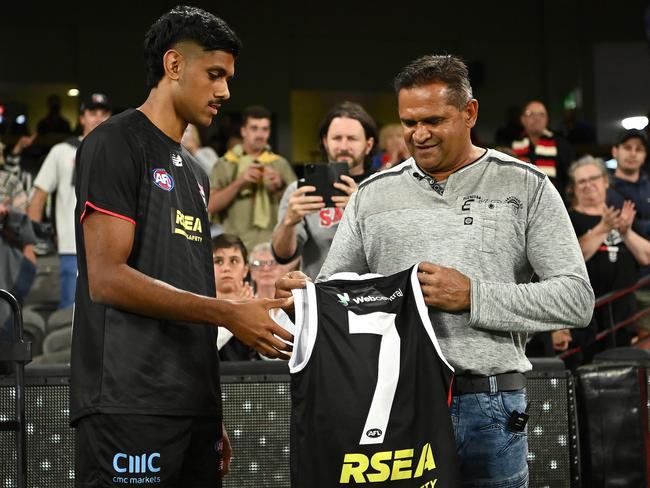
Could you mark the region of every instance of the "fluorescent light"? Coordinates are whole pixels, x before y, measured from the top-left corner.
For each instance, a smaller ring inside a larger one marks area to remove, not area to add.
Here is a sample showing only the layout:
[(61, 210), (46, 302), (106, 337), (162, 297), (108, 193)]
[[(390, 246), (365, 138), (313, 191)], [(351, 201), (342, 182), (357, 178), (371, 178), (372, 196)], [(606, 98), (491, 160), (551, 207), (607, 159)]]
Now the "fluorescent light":
[(628, 117), (622, 120), (621, 124), (626, 130), (633, 129), (643, 130), (648, 125), (649, 121), (648, 117), (644, 116), (634, 116), (632, 117)]
[(79, 94), (79, 90), (75, 88), (72, 88), (67, 91), (67, 95), (71, 97), (77, 97)]

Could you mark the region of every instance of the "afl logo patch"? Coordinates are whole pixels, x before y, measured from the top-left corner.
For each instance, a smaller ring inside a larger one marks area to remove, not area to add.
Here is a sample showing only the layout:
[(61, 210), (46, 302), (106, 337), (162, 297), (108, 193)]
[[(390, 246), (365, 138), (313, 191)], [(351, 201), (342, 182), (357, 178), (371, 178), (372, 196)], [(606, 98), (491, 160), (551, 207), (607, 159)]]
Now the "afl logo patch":
[(374, 429), (370, 429), (366, 432), (366, 436), (370, 438), (377, 438), (381, 436), (382, 435), (382, 431), (381, 430), (377, 428), (372, 428)]
[(153, 169), (153, 180), (154, 184), (163, 190), (170, 192), (174, 187), (174, 181), (172, 177), (165, 169), (161, 168)]

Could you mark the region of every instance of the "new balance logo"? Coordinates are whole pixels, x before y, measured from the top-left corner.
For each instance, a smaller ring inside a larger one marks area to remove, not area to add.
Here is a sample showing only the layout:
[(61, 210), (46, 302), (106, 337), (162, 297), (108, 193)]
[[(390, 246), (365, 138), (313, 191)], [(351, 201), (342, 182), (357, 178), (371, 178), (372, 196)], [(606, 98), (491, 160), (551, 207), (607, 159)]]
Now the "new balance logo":
[(181, 167), (183, 166), (183, 162), (182, 158), (179, 154), (173, 153), (171, 155), (171, 159), (174, 166)]

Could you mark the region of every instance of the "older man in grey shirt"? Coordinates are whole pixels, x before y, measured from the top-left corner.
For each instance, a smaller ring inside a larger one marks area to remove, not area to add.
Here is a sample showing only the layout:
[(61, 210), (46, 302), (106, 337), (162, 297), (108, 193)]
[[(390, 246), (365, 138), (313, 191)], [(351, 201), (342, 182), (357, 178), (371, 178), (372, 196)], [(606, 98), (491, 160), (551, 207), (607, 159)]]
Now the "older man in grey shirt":
[[(451, 409), (464, 486), (525, 487), (528, 481), (526, 425), (510, 421), (527, 408), (524, 372), (532, 368), (524, 352), (527, 333), (588, 325), (595, 301), (580, 249), (561, 197), (546, 175), (536, 168), (494, 150), (473, 146), (469, 134), (477, 119), (478, 103), (473, 97), (464, 62), (452, 56), (424, 56), (405, 67), (395, 79), (399, 111), (406, 142), (412, 158), (361, 183), (349, 201), (318, 280), (324, 280), (338, 272), (393, 274), (419, 262), (420, 283), (443, 354), (456, 370)], [(277, 287), (301, 286), (300, 276), (293, 274)], [(531, 283), (534, 273), (540, 280)]]

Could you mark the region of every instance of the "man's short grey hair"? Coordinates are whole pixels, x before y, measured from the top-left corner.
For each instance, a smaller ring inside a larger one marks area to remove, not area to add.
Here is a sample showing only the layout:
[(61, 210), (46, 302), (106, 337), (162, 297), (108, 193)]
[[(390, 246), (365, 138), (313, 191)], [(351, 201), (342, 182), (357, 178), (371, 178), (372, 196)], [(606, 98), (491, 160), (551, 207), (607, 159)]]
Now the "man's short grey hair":
[(466, 65), (461, 58), (450, 55), (426, 55), (415, 60), (404, 67), (397, 75), (394, 80), (394, 87), (398, 95), (401, 90), (424, 86), (434, 83), (443, 83), (449, 88), (448, 103), (459, 110), (463, 110), (469, 101), (473, 98), (473, 94)]

